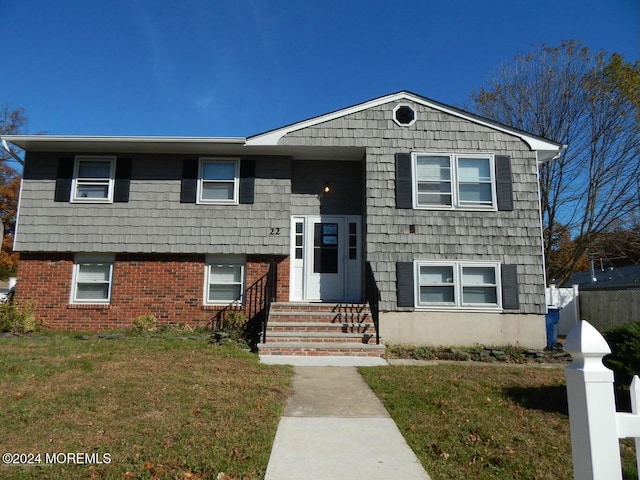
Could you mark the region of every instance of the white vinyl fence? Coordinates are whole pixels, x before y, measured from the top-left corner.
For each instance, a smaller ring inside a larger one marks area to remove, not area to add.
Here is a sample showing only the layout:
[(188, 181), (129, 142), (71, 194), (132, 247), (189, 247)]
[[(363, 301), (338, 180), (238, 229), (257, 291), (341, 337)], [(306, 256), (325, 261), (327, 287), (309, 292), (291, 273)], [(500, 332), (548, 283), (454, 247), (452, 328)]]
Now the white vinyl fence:
[[(581, 480), (622, 480), (622, 472), (619, 445), (619, 438), (635, 438), (636, 456), (640, 453), (640, 380), (635, 375), (631, 387), (631, 397), (632, 413), (621, 413), (616, 411), (614, 392), (614, 374), (602, 362), (603, 357), (611, 352), (606, 340), (589, 322), (581, 321), (570, 332), (563, 347), (572, 355), (572, 362), (565, 370), (571, 435), (574, 478)], [(638, 470), (640, 473), (640, 461), (638, 461)]]
[(558, 335), (566, 336), (573, 327), (578, 323), (580, 319), (579, 290), (577, 284), (569, 288), (558, 288), (553, 284), (546, 289), (546, 303), (548, 307), (555, 307), (560, 309), (557, 330)]

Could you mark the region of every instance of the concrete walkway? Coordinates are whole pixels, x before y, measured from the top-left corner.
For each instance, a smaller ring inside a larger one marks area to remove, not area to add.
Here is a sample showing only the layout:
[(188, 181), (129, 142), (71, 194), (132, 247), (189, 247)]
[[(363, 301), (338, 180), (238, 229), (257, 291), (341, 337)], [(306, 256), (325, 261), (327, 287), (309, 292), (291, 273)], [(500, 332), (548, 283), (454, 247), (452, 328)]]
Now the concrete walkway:
[(294, 393), (288, 402), (279, 424), (266, 473), (265, 480), (388, 480), (392, 479), (415, 480), (431, 480), (379, 400), (353, 367), (306, 367), (296, 366), (293, 383)]

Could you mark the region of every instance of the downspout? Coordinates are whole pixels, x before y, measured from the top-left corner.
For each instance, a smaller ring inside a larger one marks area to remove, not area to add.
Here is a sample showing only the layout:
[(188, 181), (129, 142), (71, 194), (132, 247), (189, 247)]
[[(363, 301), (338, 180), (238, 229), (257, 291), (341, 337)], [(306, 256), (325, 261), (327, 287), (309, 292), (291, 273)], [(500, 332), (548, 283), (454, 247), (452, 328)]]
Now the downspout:
[(16, 248), (18, 236), (18, 231), (20, 211), (22, 198), (22, 194), (24, 178), (24, 175), (22, 175), (20, 181), (20, 186), (18, 198), (18, 203), (16, 211), (16, 217), (14, 229), (14, 233), (12, 250), (16, 253)]
[[(546, 274), (545, 250), (544, 237), (544, 230), (542, 213), (541, 194), (540, 175), (539, 168), (542, 162), (539, 161), (538, 156), (539, 151), (535, 150), (536, 158), (536, 170), (537, 182), (538, 204), (539, 218), (540, 230), (541, 250), (544, 285), (545, 293), (547, 288), (548, 288)], [(545, 300), (545, 315), (547, 312), (547, 303)]]
[(562, 153), (569, 145), (563, 144), (559, 149), (556, 155), (543, 161), (539, 161), (539, 150), (535, 150), (536, 158), (536, 172), (537, 178), (538, 200), (539, 215), (542, 256), (544, 282), (545, 292), (547, 287), (545, 254), (544, 235), (544, 230), (541, 197), (540, 172), (539, 167), (543, 164), (556, 159), (560, 157)]

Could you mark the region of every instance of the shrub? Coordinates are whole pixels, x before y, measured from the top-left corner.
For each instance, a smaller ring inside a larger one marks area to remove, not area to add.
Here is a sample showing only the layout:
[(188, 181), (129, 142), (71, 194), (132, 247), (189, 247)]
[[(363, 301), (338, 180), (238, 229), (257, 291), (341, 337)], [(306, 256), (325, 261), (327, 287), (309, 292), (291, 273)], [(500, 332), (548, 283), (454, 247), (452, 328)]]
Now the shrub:
[(393, 344), (387, 345), (386, 356), (390, 358), (414, 359), (419, 360), (433, 360), (437, 359), (437, 355), (432, 347), (424, 346)]
[(21, 305), (10, 302), (0, 303), (0, 332), (11, 332), (19, 334), (24, 334), (36, 331), (40, 325), (36, 320), (34, 313), (34, 308), (32, 304)]
[(640, 322), (633, 322), (635, 323), (624, 324), (605, 331), (603, 335), (607, 341), (613, 353), (605, 357), (605, 365), (614, 370), (617, 383), (628, 386), (632, 379), (633, 375), (640, 374)]
[(153, 332), (157, 330), (156, 321), (156, 317), (152, 314), (147, 314), (145, 315), (141, 315), (135, 318), (133, 322), (132, 328), (135, 332), (142, 333)]
[(222, 331), (228, 333), (230, 338), (235, 341), (239, 340), (242, 336), (244, 332), (245, 327), (247, 320), (246, 316), (243, 312), (237, 311), (230, 311), (225, 314), (223, 319), (222, 326)]

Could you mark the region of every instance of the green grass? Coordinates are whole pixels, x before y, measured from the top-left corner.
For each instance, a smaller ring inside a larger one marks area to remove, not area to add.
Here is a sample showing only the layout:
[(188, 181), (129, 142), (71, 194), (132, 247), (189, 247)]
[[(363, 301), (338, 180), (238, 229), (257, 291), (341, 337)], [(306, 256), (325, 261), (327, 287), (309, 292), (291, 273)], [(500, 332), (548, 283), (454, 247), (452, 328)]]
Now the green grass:
[[(564, 370), (529, 367), (511, 367), (439, 365), (427, 367), (405, 366), (360, 368), (362, 375), (382, 401), (425, 468), (434, 480), (459, 479), (515, 479), (557, 480), (573, 478)], [(621, 445), (626, 478), (636, 478), (632, 442), (625, 440)]]
[(76, 452), (110, 454), (111, 460), (107, 465), (72, 465), (18, 467), (0, 466), (0, 478), (94, 478), (98, 479), (143, 478), (215, 478), (222, 471), (225, 479), (258, 479), (264, 476), (280, 414), (290, 392), (291, 368), (260, 365), (256, 356), (231, 346), (213, 346), (201, 341), (169, 335), (163, 338), (133, 337), (115, 340), (92, 339), (83, 340), (57, 335), (0, 339), (0, 452), (39, 453)]

